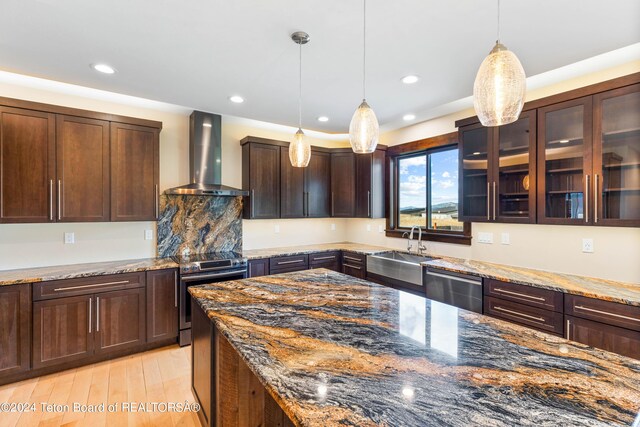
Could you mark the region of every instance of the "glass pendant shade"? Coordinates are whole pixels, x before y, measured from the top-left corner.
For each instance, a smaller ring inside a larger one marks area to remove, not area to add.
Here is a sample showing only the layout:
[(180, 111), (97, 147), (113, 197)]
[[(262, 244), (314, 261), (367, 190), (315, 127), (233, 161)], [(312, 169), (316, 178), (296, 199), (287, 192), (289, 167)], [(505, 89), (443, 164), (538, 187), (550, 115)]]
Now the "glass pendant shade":
[(350, 123), (349, 132), (350, 143), (353, 151), (358, 154), (370, 153), (374, 152), (378, 144), (379, 132), (379, 126), (377, 118), (374, 111), (370, 107), (364, 99), (355, 112)]
[(514, 122), (518, 119), (523, 107), (526, 88), (526, 77), (523, 67), (514, 53), (506, 49), (507, 48), (498, 42), (481, 64), (475, 79), (473, 92), (475, 111), (483, 126), (499, 126)]
[(307, 167), (309, 163), (311, 154), (311, 150), (309, 142), (305, 140), (303, 131), (299, 128), (295, 135), (293, 140), (289, 146), (289, 155), (290, 161), (293, 167)]

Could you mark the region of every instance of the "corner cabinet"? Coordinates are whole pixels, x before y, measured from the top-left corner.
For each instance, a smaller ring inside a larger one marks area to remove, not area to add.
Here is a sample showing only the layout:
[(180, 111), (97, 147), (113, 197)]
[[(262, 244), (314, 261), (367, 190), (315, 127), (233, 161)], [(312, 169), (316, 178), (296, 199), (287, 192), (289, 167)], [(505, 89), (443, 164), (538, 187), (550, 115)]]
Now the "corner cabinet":
[(385, 193), (385, 170), (386, 148), (384, 149), (379, 149), (369, 154), (355, 154), (356, 162), (356, 189), (355, 216), (358, 218), (385, 218), (385, 205), (384, 201)]
[(536, 132), (536, 111), (528, 111), (522, 113), (517, 121), (508, 125), (494, 128), (487, 128), (478, 123), (460, 128), (459, 159), (461, 182), (460, 190), (461, 212), (461, 220), (477, 222), (535, 223), (536, 179)]

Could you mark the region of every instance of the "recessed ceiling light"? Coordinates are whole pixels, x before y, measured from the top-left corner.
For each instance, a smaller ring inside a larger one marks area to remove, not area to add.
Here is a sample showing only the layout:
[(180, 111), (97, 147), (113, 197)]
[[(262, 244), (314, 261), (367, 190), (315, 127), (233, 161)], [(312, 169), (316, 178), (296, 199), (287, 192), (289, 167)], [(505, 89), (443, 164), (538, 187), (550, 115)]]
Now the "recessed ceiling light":
[(235, 95), (229, 97), (229, 100), (234, 103), (243, 103), (244, 101), (244, 100), (241, 96)]
[(403, 116), (403, 120), (406, 121), (410, 121), (415, 119), (417, 117), (413, 114), (407, 114)]
[(402, 83), (407, 84), (413, 84), (419, 81), (419, 77), (415, 75), (407, 75), (401, 79)]
[(329, 120), (329, 118), (325, 116), (321, 116), (316, 119), (320, 122), (328, 122)]
[(113, 74), (117, 71), (114, 68), (106, 64), (102, 63), (98, 63), (97, 64), (93, 64), (89, 65), (95, 70), (102, 73), (107, 74)]

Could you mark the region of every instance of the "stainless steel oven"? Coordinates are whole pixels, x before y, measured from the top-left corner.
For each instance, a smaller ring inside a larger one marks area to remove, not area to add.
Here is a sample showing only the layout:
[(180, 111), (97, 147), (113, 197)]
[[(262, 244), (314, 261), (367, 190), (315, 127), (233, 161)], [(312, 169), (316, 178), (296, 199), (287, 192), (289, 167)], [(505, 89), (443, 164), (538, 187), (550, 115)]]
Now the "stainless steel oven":
[(247, 277), (247, 260), (243, 258), (235, 256), (237, 254), (207, 254), (203, 255), (198, 255), (198, 259), (181, 257), (180, 262), (179, 313), (179, 342), (180, 346), (190, 345), (191, 341), (191, 298), (187, 288), (194, 286), (218, 282), (236, 280), (242, 279)]

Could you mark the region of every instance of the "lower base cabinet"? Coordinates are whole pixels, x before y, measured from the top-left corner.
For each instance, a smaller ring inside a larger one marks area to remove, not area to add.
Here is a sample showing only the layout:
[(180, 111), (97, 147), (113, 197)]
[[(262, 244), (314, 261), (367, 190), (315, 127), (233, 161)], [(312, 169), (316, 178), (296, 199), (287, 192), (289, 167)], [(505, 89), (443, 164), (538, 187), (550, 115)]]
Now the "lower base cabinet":
[(337, 272), (341, 272), (341, 254), (338, 250), (334, 252), (314, 253), (309, 255), (309, 269), (322, 268), (332, 270)]
[(640, 332), (592, 321), (565, 315), (566, 338), (586, 345), (630, 357), (640, 359)]
[(361, 279), (366, 279), (366, 256), (362, 254), (359, 254), (351, 252), (343, 252), (342, 259), (342, 273)]
[(146, 334), (147, 342), (155, 342), (178, 337), (179, 327), (178, 296), (178, 287), (177, 270), (173, 269), (169, 270), (164, 270), (148, 271), (146, 274), (146, 294), (147, 332)]
[(146, 343), (146, 288), (135, 288), (95, 295), (96, 317), (95, 340), (95, 354), (108, 353), (140, 346)]
[(30, 348), (31, 336), (30, 332), (31, 314), (31, 284), (26, 284), (0, 287), (0, 376), (20, 373), (30, 370)]
[(259, 277), (269, 275), (269, 257), (264, 259), (257, 259), (248, 261), (248, 277)]

